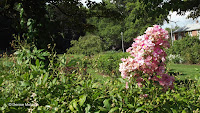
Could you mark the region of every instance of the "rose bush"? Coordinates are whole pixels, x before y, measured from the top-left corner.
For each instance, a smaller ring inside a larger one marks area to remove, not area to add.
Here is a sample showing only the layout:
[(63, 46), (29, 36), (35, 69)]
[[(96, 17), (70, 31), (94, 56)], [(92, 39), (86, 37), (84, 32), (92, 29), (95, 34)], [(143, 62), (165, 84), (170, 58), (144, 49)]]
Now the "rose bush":
[[(145, 34), (134, 39), (135, 42), (133, 42), (132, 46), (125, 51), (131, 54), (128, 58), (122, 58), (122, 63), (120, 63), (120, 66), (119, 71), (121, 72), (121, 76), (124, 78), (128, 78), (129, 79), (133, 77), (134, 78), (135, 78), (138, 83), (138, 86), (142, 87), (144, 84), (146, 79), (150, 81), (153, 81), (154, 84), (157, 83), (164, 87), (165, 91), (169, 88), (173, 88), (174, 77), (170, 76), (169, 75), (165, 73), (165, 66), (166, 54), (164, 50), (163, 51), (164, 47), (166, 49), (170, 47), (169, 42), (166, 40), (170, 37), (168, 37), (168, 32), (163, 29), (159, 26), (157, 25), (152, 26), (154, 27), (150, 27), (146, 30)], [(146, 75), (148, 76), (143, 76)]]

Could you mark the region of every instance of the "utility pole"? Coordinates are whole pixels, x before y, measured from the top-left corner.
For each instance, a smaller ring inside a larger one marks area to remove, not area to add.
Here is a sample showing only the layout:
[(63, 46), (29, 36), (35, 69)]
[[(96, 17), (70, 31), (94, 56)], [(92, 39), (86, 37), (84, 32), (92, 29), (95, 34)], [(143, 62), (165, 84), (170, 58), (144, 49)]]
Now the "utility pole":
[(122, 49), (124, 53), (124, 49), (123, 36), (123, 32), (121, 32), (122, 42)]
[[(174, 37), (173, 39), (172, 28), (172, 23), (171, 25), (171, 33), (172, 45), (173, 47)], [(175, 26), (179, 26), (176, 24), (178, 22), (176, 21), (171, 21), (169, 22), (173, 22), (177, 25)]]
[(172, 29), (172, 24), (171, 27), (171, 35), (172, 45), (173, 47), (173, 40)]

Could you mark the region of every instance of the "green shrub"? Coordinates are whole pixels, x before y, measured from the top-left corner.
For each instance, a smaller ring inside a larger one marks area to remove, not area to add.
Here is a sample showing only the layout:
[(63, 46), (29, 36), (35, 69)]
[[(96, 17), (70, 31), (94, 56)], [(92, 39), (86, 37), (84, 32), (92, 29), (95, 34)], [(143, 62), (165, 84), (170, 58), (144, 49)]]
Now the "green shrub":
[(168, 55), (172, 54), (175, 55), (180, 55), (184, 59), (186, 63), (197, 64), (195, 63), (200, 63), (200, 39), (199, 41), (198, 37), (193, 37), (187, 36), (183, 38), (183, 39), (175, 41), (174, 42), (173, 46), (167, 50), (166, 50)]
[(112, 75), (116, 77), (116, 76), (120, 76), (119, 67), (119, 63), (121, 63), (121, 60), (119, 59), (126, 57), (128, 57), (129, 53), (117, 52), (111, 52), (113, 51), (109, 52), (98, 54), (93, 57), (93, 65), (92, 63), (94, 70), (95, 68), (98, 72), (106, 74), (112, 76)]
[(91, 35), (87, 35), (83, 37), (80, 37), (78, 41), (76, 40), (72, 40), (71, 43), (73, 45), (67, 52), (67, 53), (78, 54), (90, 55), (94, 55), (95, 54), (103, 51), (103, 43), (100, 37), (99, 36)]
[[(55, 112), (64, 113), (77, 112), (81, 113), (110, 112), (110, 113), (114, 112), (118, 113), (125, 112), (156, 112), (160, 113), (169, 112), (198, 112), (200, 107), (199, 98), (200, 90), (199, 83), (194, 82), (186, 84), (175, 85), (175, 88), (166, 92), (162, 91), (161, 87), (153, 86), (148, 83), (147, 87), (139, 88), (132, 78), (129, 83), (129, 89), (124, 88), (127, 80), (120, 78), (105, 79), (102, 83), (101, 81), (91, 75), (80, 73), (81, 69), (84, 69), (85, 65), (90, 65), (89, 57), (77, 58), (71, 57), (68, 59), (67, 55), (60, 56), (56, 63), (51, 60), (47, 69), (44, 68), (43, 61), (38, 59), (38, 57), (34, 57), (27, 62), (15, 62), (21, 57), (18, 55), (10, 57), (6, 58), (13, 65), (3, 65), (6, 72), (0, 75), (0, 110), (3, 112), (18, 112), (22, 113), (29, 112)], [(128, 56), (126, 53), (108, 52), (107, 53), (96, 55), (94, 57), (97, 69), (104, 70), (109, 73), (116, 69), (120, 61), (120, 58)], [(34, 106), (25, 106), (21, 107), (17, 106), (12, 106), (12, 103), (20, 104), (28, 103)], [(55, 55), (49, 55), (50, 59), (56, 59)], [(37, 56), (39, 56), (45, 53), (45, 51), (39, 52)], [(108, 70), (106, 70), (109, 66), (113, 67)], [(19, 51), (19, 55), (23, 53), (23, 51)], [(34, 59), (35, 63), (31, 63)], [(3, 62), (7, 62), (5, 59)], [(54, 65), (50, 63), (55, 63)]]
[[(200, 85), (199, 78), (196, 77), (194, 82), (189, 81), (184, 84), (180, 83), (179, 85), (175, 84), (175, 88), (166, 92), (162, 91), (162, 87), (156, 86), (147, 81), (146, 87), (138, 87), (137, 83), (133, 79), (127, 80), (120, 78), (111, 78), (103, 80), (98, 80), (101, 78), (96, 78), (92, 75), (82, 72), (85, 68), (92, 64), (95, 68), (106, 73), (117, 73), (120, 60), (120, 58), (128, 56), (128, 53), (112, 52), (108, 52), (93, 56), (93, 60), (91, 61), (90, 57), (70, 57), (64, 54), (58, 58), (55, 53), (51, 53), (34, 48), (38, 51), (36, 55), (31, 52), (26, 52), (23, 50), (19, 49), (16, 55), (7, 56), (1, 61), (2, 63), (0, 73), (0, 109), (2, 112), (19, 113), (35, 112), (66, 113), (74, 112), (83, 113), (97, 113), (104, 112), (102, 113), (113, 112), (119, 113), (130, 112), (130, 113), (137, 112), (151, 112), (162, 113), (171, 112), (178, 113), (182, 112), (184, 113), (199, 112), (200, 104)], [(48, 54), (49, 62), (48, 68), (44, 68), (44, 64), (43, 57)], [(33, 106), (16, 106), (13, 104), (24, 104), (27, 103)], [(129, 89), (124, 88), (127, 81), (128, 82)], [(26, 51), (32, 51), (27, 48)], [(27, 58), (33, 54), (33, 57)], [(24, 58), (20, 57), (25, 54)]]

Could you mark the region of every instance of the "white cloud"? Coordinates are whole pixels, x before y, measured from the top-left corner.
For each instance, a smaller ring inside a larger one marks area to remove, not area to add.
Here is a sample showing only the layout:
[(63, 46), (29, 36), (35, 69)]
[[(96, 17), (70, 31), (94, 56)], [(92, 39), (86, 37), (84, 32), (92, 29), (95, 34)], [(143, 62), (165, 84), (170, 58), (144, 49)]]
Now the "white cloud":
[[(179, 27), (182, 27), (188, 24), (191, 24), (196, 22), (196, 20), (200, 21), (200, 17), (194, 20), (190, 18), (188, 20), (187, 17), (189, 14), (189, 12), (186, 12), (186, 14), (182, 16), (178, 15), (177, 16), (177, 12), (170, 12), (169, 16), (168, 17), (169, 21), (170, 20), (169, 22), (170, 23), (164, 22), (164, 26), (163, 24), (162, 28), (166, 28), (167, 27), (171, 28), (172, 25), (173, 29), (177, 24)], [(170, 22), (171, 21), (172, 21), (174, 22)]]

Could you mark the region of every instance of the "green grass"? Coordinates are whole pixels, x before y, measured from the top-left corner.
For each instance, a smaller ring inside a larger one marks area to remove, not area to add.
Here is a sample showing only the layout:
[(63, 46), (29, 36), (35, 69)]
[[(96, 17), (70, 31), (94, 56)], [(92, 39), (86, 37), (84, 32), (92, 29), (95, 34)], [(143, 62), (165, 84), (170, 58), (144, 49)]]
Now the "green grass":
[(195, 78), (195, 76), (200, 76), (200, 65), (195, 65), (181, 64), (167, 64), (167, 68), (169, 69), (169, 72), (179, 72), (178, 78), (180, 78), (182, 80), (186, 79), (190, 79), (194, 80)]
[(87, 72), (91, 75), (96, 79), (97, 79), (102, 83), (104, 83), (104, 81), (112, 79), (110, 76), (104, 76), (104, 75), (97, 72), (95, 72), (95, 70), (90, 68), (90, 69), (87, 70)]
[[(81, 54), (65, 54), (66, 57), (73, 58), (82, 58), (86, 56), (82, 54)], [(63, 54), (57, 54), (58, 58), (59, 57), (63, 56)]]

